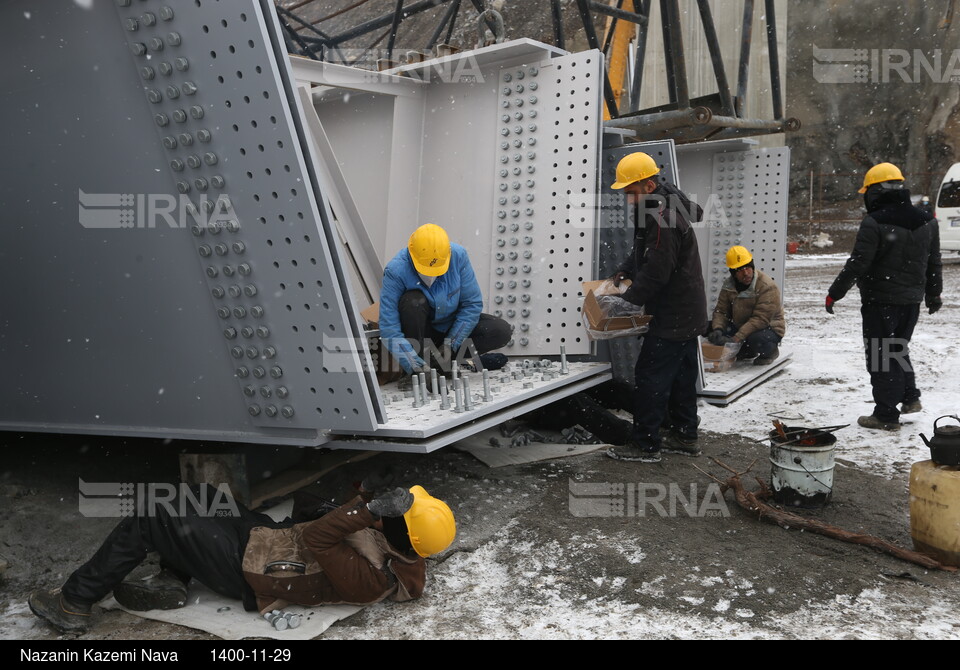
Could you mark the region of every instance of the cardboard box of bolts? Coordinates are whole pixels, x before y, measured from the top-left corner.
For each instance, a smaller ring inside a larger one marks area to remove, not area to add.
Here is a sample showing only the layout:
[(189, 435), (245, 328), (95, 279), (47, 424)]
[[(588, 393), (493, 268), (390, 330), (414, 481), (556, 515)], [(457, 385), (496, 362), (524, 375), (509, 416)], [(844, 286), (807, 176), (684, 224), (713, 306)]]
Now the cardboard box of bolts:
[(701, 345), (704, 367), (705, 372), (722, 372), (731, 369), (734, 365), (736, 361), (736, 356), (740, 349), (742, 343), (730, 343), (720, 346), (711, 344), (707, 341), (701, 338)]
[[(596, 280), (581, 283), (584, 296), (582, 312), (588, 335), (592, 339), (607, 339), (634, 336), (644, 331), (653, 317), (647, 315), (642, 315), (606, 317), (596, 297), (603, 295), (619, 295), (621, 291), (609, 280)], [(630, 280), (621, 281), (621, 288), (630, 286)]]

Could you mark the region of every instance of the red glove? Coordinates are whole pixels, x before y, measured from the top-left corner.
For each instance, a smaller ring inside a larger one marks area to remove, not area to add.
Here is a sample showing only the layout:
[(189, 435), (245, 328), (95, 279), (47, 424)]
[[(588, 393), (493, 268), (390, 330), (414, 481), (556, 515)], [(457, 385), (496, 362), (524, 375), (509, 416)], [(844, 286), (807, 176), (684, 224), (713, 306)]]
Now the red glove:
[(836, 301), (828, 295), (825, 300), (825, 307), (826, 311), (830, 314), (834, 314), (834, 305)]

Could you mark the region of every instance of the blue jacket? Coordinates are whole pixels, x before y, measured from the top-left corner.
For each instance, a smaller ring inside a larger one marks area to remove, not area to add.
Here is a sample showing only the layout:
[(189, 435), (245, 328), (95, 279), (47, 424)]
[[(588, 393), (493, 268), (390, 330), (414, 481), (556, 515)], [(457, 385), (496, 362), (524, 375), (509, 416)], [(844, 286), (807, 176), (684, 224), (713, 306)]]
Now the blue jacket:
[(400, 326), (399, 302), (402, 295), (409, 290), (416, 289), (422, 291), (434, 311), (429, 325), (450, 339), (454, 353), (477, 326), (482, 309), (482, 294), (466, 251), (461, 245), (451, 243), (451, 261), (446, 273), (436, 278), (430, 288), (423, 284), (413, 264), (407, 248), (402, 249), (387, 265), (385, 269), (379, 309), (381, 338), (386, 347), (399, 362), (404, 371), (408, 373), (415, 367), (422, 366), (424, 362), (404, 336)]

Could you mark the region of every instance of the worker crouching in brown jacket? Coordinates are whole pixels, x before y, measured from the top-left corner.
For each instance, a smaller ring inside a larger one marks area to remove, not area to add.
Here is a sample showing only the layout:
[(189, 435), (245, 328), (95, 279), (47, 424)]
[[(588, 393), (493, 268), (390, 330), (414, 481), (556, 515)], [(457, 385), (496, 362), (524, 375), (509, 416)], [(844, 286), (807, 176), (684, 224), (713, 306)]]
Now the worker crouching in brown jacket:
[[(425, 557), (445, 550), (454, 540), (457, 528), (450, 508), (418, 486), (394, 489), (375, 498), (365, 481), (359, 497), (311, 521), (295, 524), (291, 521), (275, 522), (265, 515), (250, 511), (224, 492), (209, 485), (181, 487), (174, 497), (149, 496), (116, 526), (92, 558), (72, 573), (60, 589), (35, 591), (27, 601), (32, 612), (62, 631), (82, 632), (90, 626), (93, 606), (112, 592), (118, 603), (131, 610), (172, 609), (187, 605), (187, 583), (192, 578), (225, 597), (242, 600), (245, 609), (264, 612), (291, 604), (310, 606), (325, 604), (366, 604), (388, 599), (403, 601), (421, 596), (425, 581)], [(161, 573), (147, 580), (123, 580), (151, 551), (160, 554)]]
[(755, 365), (769, 365), (779, 357), (779, 345), (785, 333), (785, 318), (780, 292), (775, 282), (767, 274), (755, 269), (752, 256), (748, 250), (741, 246), (734, 246), (727, 252), (727, 264), (731, 274), (722, 286), (714, 312), (708, 340), (718, 346), (729, 342), (742, 343), (738, 356), (739, 360), (754, 359)]

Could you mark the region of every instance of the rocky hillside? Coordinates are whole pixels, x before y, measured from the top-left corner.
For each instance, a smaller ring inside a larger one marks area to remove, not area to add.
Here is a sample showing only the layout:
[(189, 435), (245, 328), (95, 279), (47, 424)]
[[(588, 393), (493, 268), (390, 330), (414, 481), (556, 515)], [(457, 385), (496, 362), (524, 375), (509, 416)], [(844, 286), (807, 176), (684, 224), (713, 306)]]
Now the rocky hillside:
[[(960, 50), (955, 50), (960, 32), (960, 13), (947, 25), (940, 25), (954, 1), (874, 3), (866, 13), (862, 4), (836, 1), (791, 4), (788, 25), (788, 111), (803, 121), (803, 129), (787, 138), (793, 154), (794, 192), (806, 190), (810, 172), (840, 173), (836, 179), (824, 179), (824, 198), (845, 198), (860, 185), (863, 172), (877, 162), (889, 161), (901, 166), (915, 193), (934, 193), (946, 169), (957, 160), (960, 143)], [(818, 49), (862, 50), (859, 54), (814, 52)], [(858, 78), (851, 70), (859, 65), (861, 74)], [(852, 76), (866, 81), (845, 83)]]

